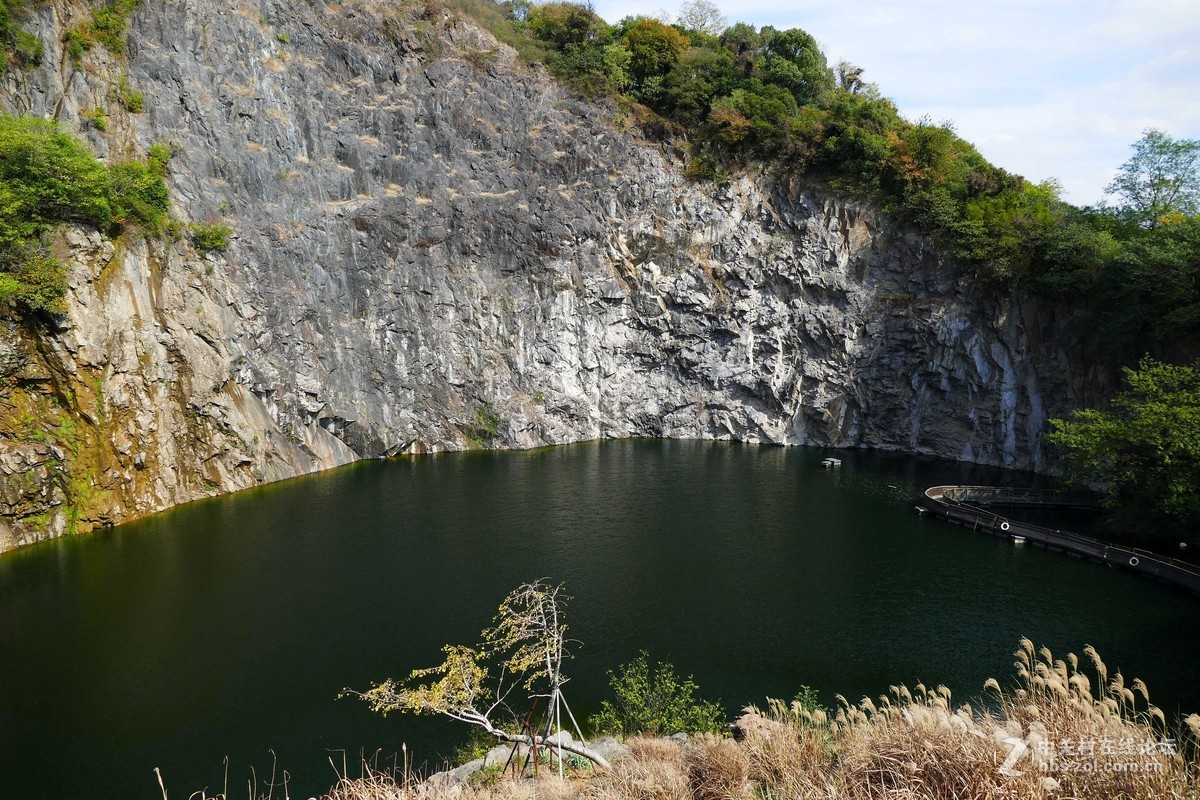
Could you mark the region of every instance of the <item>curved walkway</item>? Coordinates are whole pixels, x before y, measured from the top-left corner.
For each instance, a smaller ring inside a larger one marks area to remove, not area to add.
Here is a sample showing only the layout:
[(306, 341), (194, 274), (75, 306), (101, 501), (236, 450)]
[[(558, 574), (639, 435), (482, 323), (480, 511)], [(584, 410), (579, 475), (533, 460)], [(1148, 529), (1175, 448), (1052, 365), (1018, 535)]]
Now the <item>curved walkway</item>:
[(1095, 506), (1094, 496), (1087, 492), (978, 486), (952, 486), (934, 486), (926, 490), (927, 507), (932, 513), (949, 521), (1002, 537), (1024, 537), (1025, 541), (1054, 550), (1084, 557), (1150, 577), (1200, 593), (1200, 567), (1137, 548), (1109, 544), (1067, 531), (1055, 530), (1008, 518), (987, 510), (984, 506), (1059, 508), (1089, 508)]

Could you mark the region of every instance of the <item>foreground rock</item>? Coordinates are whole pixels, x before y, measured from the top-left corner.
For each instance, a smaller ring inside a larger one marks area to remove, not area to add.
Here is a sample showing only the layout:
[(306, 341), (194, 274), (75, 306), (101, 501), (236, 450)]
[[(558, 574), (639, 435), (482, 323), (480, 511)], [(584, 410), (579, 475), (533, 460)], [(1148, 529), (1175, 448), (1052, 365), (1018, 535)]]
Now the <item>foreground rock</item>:
[[(501, 744), (491, 749), (483, 758), (475, 759), (452, 769), (433, 774), (426, 781), (432, 787), (444, 787), (455, 786), (469, 781), (472, 776), (486, 769), (505, 768), (512, 770), (515, 762), (517, 772), (522, 771), (531, 755), (530, 748), (522, 744), (515, 745)], [(625, 757), (630, 751), (629, 747), (617, 741), (614, 737), (606, 736), (586, 743), (587, 747), (610, 762)], [(540, 753), (553, 752), (561, 736), (562, 743), (567, 744), (575, 741), (569, 733), (561, 732), (553, 735), (539, 745)]]

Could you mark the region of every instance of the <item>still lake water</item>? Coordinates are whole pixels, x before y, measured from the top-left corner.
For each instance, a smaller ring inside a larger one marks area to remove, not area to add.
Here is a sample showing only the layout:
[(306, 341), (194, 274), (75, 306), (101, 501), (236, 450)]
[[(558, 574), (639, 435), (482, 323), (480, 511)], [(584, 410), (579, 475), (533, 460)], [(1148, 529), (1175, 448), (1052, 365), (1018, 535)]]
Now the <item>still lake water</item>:
[(191, 505), (88, 537), (50, 542), (0, 557), (0, 796), (10, 798), (159, 798), (153, 769), (160, 766), (172, 797), (221, 790), (227, 756), (232, 794), (244, 798), (251, 765), (269, 776), (273, 750), (294, 798), (328, 789), (334, 777), (328, 759), (356, 761), (359, 752), (394, 754), (404, 744), (434, 765), (463, 738), (462, 727), (436, 720), (373, 716), (361, 702), (337, 699), (339, 690), (437, 663), (443, 642), (472, 643), (508, 589), (543, 575), (568, 584), (572, 632), (581, 642), (566, 693), (577, 713), (592, 712), (605, 694), (606, 672), (645, 650), (695, 676), (703, 691), (734, 710), (767, 696), (792, 697), (802, 683), (857, 699), (900, 681), (946, 683), (962, 701), (978, 694), (986, 677), (1009, 677), (1013, 650), (1023, 634), (1061, 654), (1094, 643), (1111, 667), (1147, 679), (1152, 698), (1169, 710), (1200, 710), (1200, 600), (1186, 593), (1058, 554), (1017, 546), (913, 513), (914, 500), (928, 484), (1024, 481), (1030, 476), (906, 456), (849, 452), (840, 471), (821, 470), (822, 450), (688, 441), (622, 441), (513, 453), (450, 454), (360, 465)]

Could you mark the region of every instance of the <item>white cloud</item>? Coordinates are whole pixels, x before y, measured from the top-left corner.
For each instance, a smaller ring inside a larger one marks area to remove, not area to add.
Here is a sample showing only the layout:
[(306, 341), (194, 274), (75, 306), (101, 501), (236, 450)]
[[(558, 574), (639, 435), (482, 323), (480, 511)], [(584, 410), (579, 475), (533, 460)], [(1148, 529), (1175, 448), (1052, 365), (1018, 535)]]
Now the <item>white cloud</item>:
[[(1069, 199), (1082, 205), (1100, 201), (1105, 186), (1144, 129), (1156, 126), (1177, 137), (1200, 138), (1200, 3), (1192, 0), (996, 0), (985, 3), (915, 0), (903, 3), (862, 0), (853, 4), (833, 4), (825, 0), (749, 0), (738, 5), (720, 4), (730, 21), (806, 29), (823, 44), (832, 64), (843, 58), (864, 67), (866, 75), (912, 119), (928, 115), (938, 121), (949, 120), (994, 163), (1033, 180), (1059, 178)], [(611, 21), (647, 10), (629, 0), (599, 0), (596, 10)]]

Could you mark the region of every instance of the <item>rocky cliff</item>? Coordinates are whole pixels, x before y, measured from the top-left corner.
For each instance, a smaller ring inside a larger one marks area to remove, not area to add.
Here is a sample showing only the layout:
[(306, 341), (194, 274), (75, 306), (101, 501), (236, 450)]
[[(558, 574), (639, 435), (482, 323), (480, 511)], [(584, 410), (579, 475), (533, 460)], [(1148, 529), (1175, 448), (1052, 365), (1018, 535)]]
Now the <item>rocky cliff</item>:
[[(227, 223), (237, 231), (229, 251), (202, 256), (187, 245), (126, 234), (114, 243), (85, 228), (66, 228), (56, 246), (70, 268), (69, 315), (53, 332), (0, 322), (0, 549), (151, 512), (180, 502), (366, 458), (471, 447), (529, 447), (601, 437), (666, 436), (893, 449), (1014, 467), (1045, 467), (1039, 436), (1047, 418), (1082, 402), (1091, 378), (1054, 342), (1061, 325), (1048, 310), (1013, 301), (977, 301), (973, 284), (919, 237), (896, 229), (872, 209), (767, 177), (743, 176), (724, 186), (688, 181), (672, 148), (645, 141), (617, 108), (576, 100), (476, 27), (438, 11), (399, 11), (373, 0), (159, 0), (134, 11), (123, 57), (93, 47), (76, 66), (63, 49), (63, 32), (90, 13), (78, 0), (57, 0), (34, 8), (27, 23), (47, 48), (43, 66), (3, 76), (0, 102), (8, 111), (59, 118), (109, 159), (136, 155), (160, 140), (178, 144), (169, 182), (179, 217)], [(130, 115), (105, 98), (122, 75), (146, 96), (145, 112)], [(108, 107), (107, 131), (86, 124), (84, 111)]]

